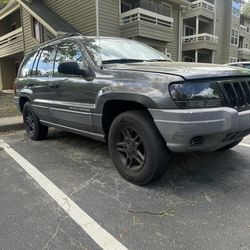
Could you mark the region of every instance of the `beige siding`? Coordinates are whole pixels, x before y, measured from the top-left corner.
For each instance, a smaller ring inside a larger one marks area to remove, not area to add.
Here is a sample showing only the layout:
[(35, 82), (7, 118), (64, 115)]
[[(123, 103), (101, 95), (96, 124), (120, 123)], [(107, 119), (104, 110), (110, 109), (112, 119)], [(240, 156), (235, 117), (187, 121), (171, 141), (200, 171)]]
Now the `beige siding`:
[(198, 50), (202, 49), (213, 50), (215, 51), (217, 48), (217, 44), (210, 42), (202, 41), (198, 41), (200, 42), (194, 42), (196, 43), (191, 42), (189, 43), (183, 44), (183, 51), (187, 51), (194, 50), (198, 49)]
[(206, 17), (213, 20), (215, 17), (215, 13), (211, 11), (201, 7), (202, 8), (193, 9), (195, 10), (191, 9), (189, 10), (191, 11), (186, 12), (186, 14), (184, 16), (185, 19), (192, 18), (197, 16), (201, 16)]
[(44, 28), (44, 41), (48, 41), (55, 38), (55, 37), (51, 32)]
[(168, 41), (172, 41), (173, 39), (173, 32), (171, 28), (166, 27), (158, 25), (158, 27), (154, 24), (142, 21), (137, 21), (130, 23), (126, 24), (121, 27), (121, 35), (126, 38), (130, 38), (141, 37), (146, 38), (153, 39), (166, 42)]
[(168, 53), (171, 53), (171, 58), (176, 61), (178, 60), (178, 56), (179, 40), (179, 5), (173, 4), (172, 5), (172, 16), (174, 20), (173, 27), (173, 40), (169, 43), (167, 45), (167, 49)]
[(82, 34), (87, 35), (95, 35), (96, 33), (96, 13), (95, 0), (76, 0), (72, 1), (66, 0), (53, 0), (55, 1), (49, 0), (42, 0), (44, 4), (48, 7), (54, 12), (82, 33)]
[(99, 23), (100, 35), (105, 36), (120, 36), (119, 14), (119, 1), (117, 0), (100, 0), (99, 3)]
[(232, 12), (231, 5), (232, 7), (231, 1), (225, 0), (217, 0), (216, 11), (216, 19), (217, 17), (216, 26), (216, 34), (219, 38), (219, 41), (218, 48), (215, 54), (215, 63), (228, 63), (229, 61), (230, 40), (231, 32), (231, 26), (227, 24), (231, 24), (232, 19), (231, 10)]
[(23, 30), (24, 38), (24, 50), (25, 54), (29, 52), (31, 49), (37, 45), (37, 43), (33, 37), (32, 36), (32, 31), (31, 26), (30, 15), (28, 11), (22, 7), (21, 9), (22, 17)]

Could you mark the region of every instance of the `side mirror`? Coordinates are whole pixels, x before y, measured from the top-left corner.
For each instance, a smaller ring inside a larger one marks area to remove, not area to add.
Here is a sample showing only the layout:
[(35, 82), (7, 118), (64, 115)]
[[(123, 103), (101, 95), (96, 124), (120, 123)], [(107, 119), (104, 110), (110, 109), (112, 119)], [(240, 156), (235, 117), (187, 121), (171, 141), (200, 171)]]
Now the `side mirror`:
[(77, 62), (73, 61), (68, 61), (64, 62), (61, 62), (58, 67), (58, 72), (62, 74), (79, 75), (83, 76), (87, 76), (88, 74), (87, 70), (81, 69), (80, 68)]

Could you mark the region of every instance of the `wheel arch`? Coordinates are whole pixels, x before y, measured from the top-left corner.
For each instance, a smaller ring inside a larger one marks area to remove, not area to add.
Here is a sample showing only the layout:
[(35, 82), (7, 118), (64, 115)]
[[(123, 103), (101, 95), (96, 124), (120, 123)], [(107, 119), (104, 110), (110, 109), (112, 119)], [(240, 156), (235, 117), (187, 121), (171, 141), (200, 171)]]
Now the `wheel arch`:
[(23, 112), (23, 109), (26, 102), (31, 102), (30, 98), (26, 96), (23, 96), (19, 98), (19, 103), (20, 111)]
[(133, 94), (128, 94), (130, 95), (120, 96), (119, 95), (114, 98), (107, 98), (107, 96), (106, 96), (99, 102), (99, 106), (97, 106), (97, 109), (102, 115), (101, 125), (107, 141), (110, 127), (115, 118), (122, 113), (127, 111), (138, 110), (142, 110), (148, 113), (152, 119), (153, 120), (152, 116), (151, 115), (148, 110), (148, 108), (155, 108), (157, 107), (155, 103), (148, 97), (135, 95)]

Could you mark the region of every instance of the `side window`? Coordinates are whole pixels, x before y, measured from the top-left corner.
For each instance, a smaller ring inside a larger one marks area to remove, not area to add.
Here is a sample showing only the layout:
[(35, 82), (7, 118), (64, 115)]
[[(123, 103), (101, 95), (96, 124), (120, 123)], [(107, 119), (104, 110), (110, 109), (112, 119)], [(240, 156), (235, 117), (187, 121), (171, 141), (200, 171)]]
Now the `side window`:
[(68, 61), (74, 61), (78, 63), (80, 67), (80, 69), (83, 65), (83, 61), (82, 54), (78, 46), (78, 45), (73, 42), (64, 42), (59, 45), (56, 55), (54, 71), (55, 76), (57, 73), (58, 75), (58, 67), (61, 62)]
[(27, 77), (32, 74), (32, 71), (33, 65), (37, 56), (38, 52), (34, 52), (30, 57), (28, 57), (24, 63), (20, 72), (20, 77)]
[(55, 54), (56, 46), (49, 46), (45, 48), (44, 48), (41, 53), (39, 59), (39, 61), (37, 65), (37, 76), (52, 76), (53, 72), (54, 61), (55, 59)]
[(250, 64), (243, 64), (243, 68), (245, 68), (250, 69)]

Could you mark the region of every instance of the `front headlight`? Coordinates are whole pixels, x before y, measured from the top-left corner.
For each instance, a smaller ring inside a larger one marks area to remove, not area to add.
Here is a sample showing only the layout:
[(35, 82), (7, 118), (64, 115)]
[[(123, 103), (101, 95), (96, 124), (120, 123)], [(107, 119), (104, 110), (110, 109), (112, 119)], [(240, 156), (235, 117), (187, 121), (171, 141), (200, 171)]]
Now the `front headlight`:
[(225, 103), (223, 95), (217, 83), (213, 82), (192, 82), (188, 83), (175, 83), (170, 85), (169, 88), (170, 93), (174, 101), (178, 107), (183, 109), (188, 108), (204, 108), (219, 107), (224, 106)]

